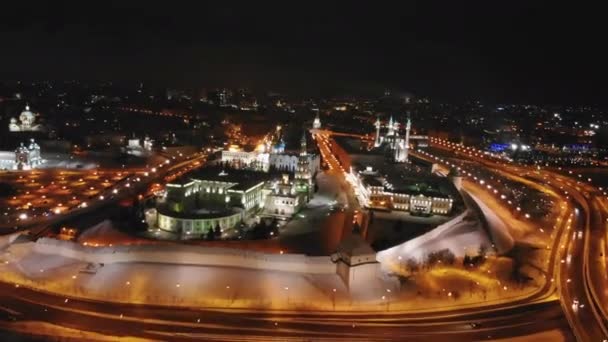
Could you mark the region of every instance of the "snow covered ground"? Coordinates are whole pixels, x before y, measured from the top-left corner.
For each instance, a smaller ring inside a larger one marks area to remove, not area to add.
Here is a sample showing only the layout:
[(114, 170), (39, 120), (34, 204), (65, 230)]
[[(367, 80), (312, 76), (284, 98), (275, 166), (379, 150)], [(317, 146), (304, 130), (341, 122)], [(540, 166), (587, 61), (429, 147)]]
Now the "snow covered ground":
[[(84, 258), (71, 258), (59, 253), (53, 254), (53, 249), (41, 248), (41, 242), (22, 242), (9, 245), (0, 254), (0, 280), (42, 288), (53, 292), (102, 300), (165, 304), (173, 305), (249, 307), (264, 308), (304, 308), (313, 309), (326, 308), (334, 302), (349, 303), (376, 303), (385, 289), (380, 281), (353, 297), (337, 274), (321, 270), (317, 272), (296, 272), (289, 270), (278, 271), (271, 269), (201, 265), (192, 264), (186, 252), (172, 251), (175, 260), (165, 263), (157, 260), (143, 261), (136, 259), (132, 262), (94, 263)], [(96, 248), (72, 244), (76, 250), (89, 250), (94, 256)], [(270, 255), (278, 260), (293, 260), (294, 255)], [(151, 250), (150, 246), (127, 247), (131, 250)], [(158, 246), (159, 253), (164, 253), (168, 246)], [(183, 262), (178, 262), (180, 255), (184, 255)], [(115, 247), (118, 255), (121, 247)], [(57, 242), (62, 245), (70, 242)], [(193, 246), (187, 246), (191, 249), (198, 249)]]
[[(496, 278), (498, 273), (488, 277), (485, 268), (474, 274), (456, 267), (434, 269), (420, 275), (415, 282), (404, 288), (387, 291), (387, 279), (367, 283), (353, 295), (347, 288), (341, 278), (336, 273), (312, 273), (238, 267), (196, 265), (186, 262), (141, 261), (106, 263), (93, 263), (82, 258), (72, 258), (52, 253), (52, 248), (44, 253), (37, 251), (36, 242), (24, 242), (20, 239), (0, 251), (0, 281), (7, 282), (42, 290), (68, 297), (78, 297), (105, 301), (139, 303), (195, 307), (218, 307), (291, 310), (387, 310), (390, 302), (390, 310), (424, 311), (435, 310), (447, 310), (470, 305), (478, 306), (480, 301), (489, 304), (511, 300), (531, 293), (537, 288), (510, 289), (506, 297), (502, 285)], [(450, 305), (446, 306), (446, 289), (462, 290), (473, 279), (479, 280), (486, 290), (457, 298), (449, 298)], [(132, 249), (149, 249), (151, 246), (137, 246)], [(162, 253), (169, 246), (158, 246)], [(288, 255), (274, 255), (278, 257), (291, 257)], [(95, 247), (85, 247), (93, 251)], [(179, 259), (179, 252), (175, 257)]]
[(445, 249), (449, 249), (458, 257), (464, 256), (467, 252), (472, 253), (478, 250), (480, 245), (490, 246), (491, 244), (486, 234), (481, 228), (475, 216), (468, 211), (447, 222), (437, 227), (431, 231), (421, 236), (378, 253), (377, 258), (382, 264), (391, 261), (412, 258), (422, 262), (429, 253)]
[[(499, 254), (510, 250), (513, 246), (514, 242), (504, 222), (487, 206), (476, 197), (465, 193), (465, 200), (469, 209), (451, 220), (440, 225), (423, 235), (378, 253), (377, 258), (381, 263), (388, 264), (397, 260), (404, 260), (411, 258), (421, 261), (430, 253), (448, 248), (457, 257), (462, 257), (467, 254), (475, 256), (480, 246), (484, 246), (491, 252), (493, 245)], [(482, 215), (482, 221), (486, 221), (486, 229), (481, 222), (478, 215)]]
[(507, 225), (500, 219), (496, 213), (477, 197), (471, 194), (469, 194), (481, 212), (485, 220), (489, 235), (491, 240), (494, 244), (496, 251), (500, 254), (506, 253), (513, 248), (515, 242), (513, 238), (510, 234)]

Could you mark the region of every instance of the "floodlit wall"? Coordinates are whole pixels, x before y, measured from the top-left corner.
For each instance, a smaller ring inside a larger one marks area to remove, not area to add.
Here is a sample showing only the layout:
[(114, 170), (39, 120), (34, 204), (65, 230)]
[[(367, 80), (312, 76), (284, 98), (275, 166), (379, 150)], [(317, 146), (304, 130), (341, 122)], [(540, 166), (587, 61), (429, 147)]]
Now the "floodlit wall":
[(41, 238), (35, 243), (34, 251), (41, 254), (58, 255), (87, 262), (108, 264), (117, 263), (135, 263), (139, 262), (173, 264), (184, 264), (202, 266), (237, 267), (263, 270), (315, 274), (336, 274), (336, 266), (328, 256), (312, 257), (301, 254), (269, 254), (237, 249), (219, 248), (181, 245), (171, 246), (146, 245), (136, 246), (93, 247), (83, 246), (74, 242), (57, 240), (48, 238)]
[(221, 229), (228, 229), (237, 225), (243, 218), (243, 212), (238, 212), (235, 214), (226, 216), (202, 219), (194, 219), (171, 217), (171, 216), (158, 213), (158, 228), (165, 230), (181, 233), (181, 239), (196, 238), (200, 238), (201, 234), (205, 234), (210, 230), (215, 229), (215, 227), (219, 225)]

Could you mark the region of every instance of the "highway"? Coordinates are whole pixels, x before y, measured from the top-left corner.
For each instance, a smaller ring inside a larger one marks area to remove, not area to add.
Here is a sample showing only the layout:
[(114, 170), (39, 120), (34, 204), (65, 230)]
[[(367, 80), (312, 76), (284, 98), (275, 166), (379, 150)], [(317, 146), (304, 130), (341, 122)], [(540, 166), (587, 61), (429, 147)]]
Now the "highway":
[[(0, 283), (0, 320), (13, 321), (42, 321), (66, 327), (113, 336), (127, 336), (161, 340), (251, 341), (264, 340), (270, 337), (292, 340), (389, 341), (399, 340), (420, 341), (431, 338), (435, 341), (460, 341), (483, 340), (521, 336), (541, 331), (558, 330), (566, 326), (560, 308), (555, 301), (545, 302), (523, 307), (501, 308), (486, 312), (474, 310), (458, 310), (433, 314), (365, 312), (293, 312), (216, 309), (191, 309), (125, 304), (99, 303), (51, 295)], [(530, 320), (532, 314), (536, 319)]]
[[(598, 242), (603, 240), (596, 238), (602, 226), (602, 222), (597, 222), (597, 217), (605, 215), (600, 211), (592, 211), (591, 202), (579, 191), (577, 186), (571, 185), (573, 180), (566, 180), (557, 175), (553, 174), (554, 178), (559, 181), (577, 205), (577, 213), (575, 217), (576, 231), (572, 231), (568, 248), (568, 257), (562, 268), (562, 277), (567, 277), (565, 284), (562, 280), (561, 293), (562, 305), (573, 330), (578, 339), (582, 341), (603, 340), (608, 338), (608, 332), (604, 314), (603, 316), (604, 307), (597, 297), (597, 292), (604, 292), (605, 284), (594, 282), (591, 276), (591, 269), (595, 266), (590, 264), (589, 259), (598, 260), (599, 256), (596, 251)], [(605, 274), (605, 267), (602, 273), (593, 273), (597, 275)], [(567, 262), (570, 257), (572, 262)]]
[[(483, 166), (504, 172), (516, 177), (523, 175), (539, 184), (551, 187), (573, 206), (575, 215), (570, 219), (559, 247), (560, 262), (557, 266), (556, 277), (561, 305), (576, 338), (580, 341), (605, 341), (608, 337), (606, 326), (606, 265), (605, 261), (606, 239), (605, 219), (608, 211), (596, 188), (579, 180), (568, 177), (543, 168), (508, 164), (467, 148), (467, 152), (458, 154), (458, 158), (466, 158)], [(455, 144), (439, 141), (433, 147), (453, 152)]]
[(598, 297), (599, 306), (602, 311), (603, 316), (606, 317), (606, 310), (608, 307), (608, 291), (606, 285), (608, 282), (608, 271), (606, 263), (606, 258), (608, 238), (608, 199), (595, 195), (592, 201), (592, 226), (595, 229), (591, 232), (590, 241), (589, 265), (591, 279), (590, 279), (595, 288), (595, 292)]

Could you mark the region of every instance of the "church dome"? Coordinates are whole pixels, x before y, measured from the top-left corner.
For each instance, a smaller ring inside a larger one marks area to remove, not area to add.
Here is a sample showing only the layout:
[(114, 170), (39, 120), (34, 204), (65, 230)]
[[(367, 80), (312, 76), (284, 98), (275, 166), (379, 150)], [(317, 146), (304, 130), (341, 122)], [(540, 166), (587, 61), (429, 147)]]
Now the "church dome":
[(33, 113), (30, 109), (29, 105), (26, 105), (25, 109), (21, 112), (21, 115), (33, 115)]
[(22, 122), (33, 122), (35, 117), (34, 113), (31, 111), (30, 110), (29, 106), (26, 106), (24, 110), (25, 111), (22, 111), (19, 117)]

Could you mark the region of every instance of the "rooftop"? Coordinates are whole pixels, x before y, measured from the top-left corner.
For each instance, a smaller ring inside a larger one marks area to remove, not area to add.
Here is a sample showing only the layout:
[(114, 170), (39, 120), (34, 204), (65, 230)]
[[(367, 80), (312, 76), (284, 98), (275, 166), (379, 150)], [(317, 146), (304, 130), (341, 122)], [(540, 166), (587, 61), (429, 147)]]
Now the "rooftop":
[(177, 212), (170, 209), (168, 205), (162, 204), (157, 206), (157, 209), (160, 214), (176, 218), (189, 219), (206, 219), (223, 217), (230, 216), (239, 212), (242, 209), (235, 207), (223, 208), (218, 206), (214, 209), (194, 210), (183, 212)]
[(183, 179), (193, 179), (203, 181), (212, 181), (230, 183), (236, 183), (230, 190), (240, 190), (244, 191), (262, 182), (269, 180), (271, 176), (267, 173), (241, 169), (226, 169), (219, 167), (207, 167), (195, 171), (184, 176)]
[(371, 247), (361, 236), (360, 234), (354, 233), (348, 236), (341, 241), (337, 248), (337, 253), (342, 255), (346, 255), (350, 257), (354, 256), (375, 255), (375, 251)]
[(448, 196), (453, 197), (456, 193), (450, 188), (454, 185), (446, 178), (418, 172), (410, 170), (402, 164), (383, 164), (380, 169), (375, 169), (375, 173), (366, 170), (360, 167), (360, 165), (356, 165), (357, 169), (361, 168), (360, 175), (363, 183), (372, 186), (383, 186), (386, 190), (397, 193), (404, 193), (412, 195), (422, 195), (434, 197), (444, 197)]

